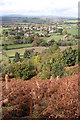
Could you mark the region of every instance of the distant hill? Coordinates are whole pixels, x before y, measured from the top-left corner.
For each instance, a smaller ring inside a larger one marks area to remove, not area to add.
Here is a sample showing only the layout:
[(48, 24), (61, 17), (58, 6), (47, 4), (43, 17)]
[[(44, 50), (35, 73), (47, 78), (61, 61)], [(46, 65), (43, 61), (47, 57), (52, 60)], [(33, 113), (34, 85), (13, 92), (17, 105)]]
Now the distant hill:
[(77, 18), (70, 17), (70, 18), (65, 17), (53, 16), (29, 16), (19, 15), (13, 14), (15, 15), (8, 15), (2, 16), (2, 21), (5, 22), (14, 22), (12, 23), (17, 22), (31, 23), (40, 23), (38, 24), (46, 23), (50, 23), (51, 21), (52, 19), (52, 21), (56, 19), (60, 20), (58, 21), (62, 20), (66, 20), (64, 19), (69, 20), (77, 20)]

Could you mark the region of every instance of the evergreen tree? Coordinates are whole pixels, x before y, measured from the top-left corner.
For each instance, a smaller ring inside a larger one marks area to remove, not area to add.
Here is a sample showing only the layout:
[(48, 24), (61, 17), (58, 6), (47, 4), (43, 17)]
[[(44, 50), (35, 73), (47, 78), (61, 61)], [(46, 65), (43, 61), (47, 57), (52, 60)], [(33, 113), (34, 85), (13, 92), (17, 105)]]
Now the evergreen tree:
[(20, 55), (17, 51), (15, 54), (15, 62), (19, 62), (20, 60)]

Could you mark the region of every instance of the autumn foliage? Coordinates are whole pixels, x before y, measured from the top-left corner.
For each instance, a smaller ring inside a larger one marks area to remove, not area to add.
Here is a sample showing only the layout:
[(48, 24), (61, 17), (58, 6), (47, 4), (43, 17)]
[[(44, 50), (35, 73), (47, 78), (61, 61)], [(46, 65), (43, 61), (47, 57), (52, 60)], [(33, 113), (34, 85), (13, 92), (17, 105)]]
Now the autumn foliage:
[(5, 82), (3, 82), (3, 99), (5, 99), (7, 95), (8, 99), (9, 97), (9, 102), (7, 106), (5, 107), (5, 111), (3, 108), (3, 120), (5, 120), (5, 118), (10, 119), (11, 117), (22, 118), (22, 117), (25, 118), (75, 118), (79, 117), (79, 111), (78, 90), (78, 73), (76, 73), (72, 76), (69, 76), (61, 78), (55, 79), (52, 76), (50, 79), (46, 79), (46, 81), (41, 81), (38, 76), (34, 78), (33, 78), (29, 81), (23, 81), (19, 79), (18, 80), (14, 80), (12, 79), (9, 83), (9, 94), (6, 93), (5, 88)]

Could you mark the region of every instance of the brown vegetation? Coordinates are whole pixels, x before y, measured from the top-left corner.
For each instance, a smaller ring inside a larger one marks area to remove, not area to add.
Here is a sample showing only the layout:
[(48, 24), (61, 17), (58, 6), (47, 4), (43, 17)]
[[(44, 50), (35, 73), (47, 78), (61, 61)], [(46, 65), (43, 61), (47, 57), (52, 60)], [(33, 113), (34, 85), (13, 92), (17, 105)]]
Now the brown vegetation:
[(5, 88), (6, 86), (5, 82), (2, 83), (3, 93), (3, 100), (7, 98), (8, 98), (8, 105), (4, 105), (3, 110), (3, 120), (11, 119), (15, 117), (22, 118), (22, 117), (31, 118), (45, 118), (43, 117), (52, 118), (77, 118), (79, 115), (79, 109), (78, 92), (78, 73), (76, 73), (72, 76), (65, 77), (61, 78), (57, 78), (59, 79), (57, 80), (53, 78), (52, 78), (49, 80), (39, 80), (39, 77), (37, 76), (28, 81), (24, 81), (20, 79), (14, 80), (16, 79), (11, 79), (9, 83), (8, 82), (9, 88), (9, 93), (7, 93)]

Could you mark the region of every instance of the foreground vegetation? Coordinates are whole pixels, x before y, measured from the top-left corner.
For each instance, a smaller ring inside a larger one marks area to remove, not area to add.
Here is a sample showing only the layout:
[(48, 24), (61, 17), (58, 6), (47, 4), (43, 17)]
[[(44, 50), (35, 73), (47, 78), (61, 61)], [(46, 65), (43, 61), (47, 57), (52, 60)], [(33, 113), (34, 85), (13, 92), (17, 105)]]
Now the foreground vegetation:
[[(50, 80), (46, 80), (44, 81), (38, 80), (38, 77), (34, 78), (33, 79), (29, 81), (25, 81), (18, 79), (12, 79), (9, 83), (9, 88), (10, 94), (9, 94), (5, 94), (5, 82), (3, 82), (3, 99), (7, 98), (6, 97), (6, 95), (9, 96), (9, 100), (7, 105), (4, 104), (3, 109), (3, 120), (10, 119), (30, 119), (37, 119), (41, 120), (43, 119), (45, 120), (46, 118), (49, 119), (56, 119), (54, 118), (61, 119), (59, 118), (66, 119), (75, 119), (79, 117), (79, 111), (78, 90), (78, 73), (71, 76), (63, 77), (62, 79), (58, 78), (58, 80), (57, 80), (53, 78)], [(74, 69), (75, 69), (75, 67), (71, 68)]]

